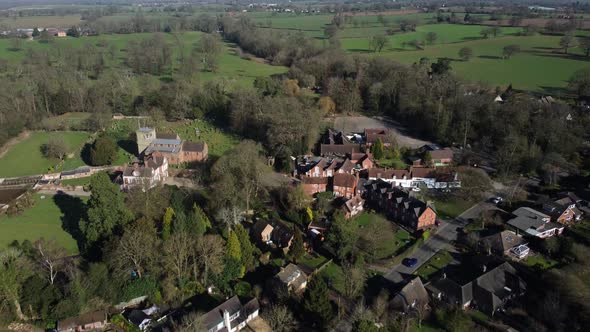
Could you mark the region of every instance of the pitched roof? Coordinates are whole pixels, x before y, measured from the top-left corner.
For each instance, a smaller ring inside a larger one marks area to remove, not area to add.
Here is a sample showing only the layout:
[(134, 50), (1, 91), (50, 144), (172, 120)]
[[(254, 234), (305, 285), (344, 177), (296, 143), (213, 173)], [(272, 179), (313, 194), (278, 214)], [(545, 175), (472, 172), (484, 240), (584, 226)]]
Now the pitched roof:
[(350, 172), (355, 168), (355, 164), (349, 159), (348, 158), (338, 165), (338, 171), (349, 172)]
[(356, 186), (357, 179), (354, 175), (345, 173), (338, 173), (333, 176), (333, 185), (335, 186), (352, 188)]
[(394, 169), (376, 168), (372, 168), (368, 170), (368, 174), (369, 178), (374, 178), (393, 179), (394, 177), (397, 179), (402, 179), (405, 175), (408, 179), (411, 175), (409, 171), (404, 169)]
[(58, 330), (65, 330), (74, 329), (78, 326), (84, 325), (97, 322), (102, 322), (107, 320), (107, 316), (105, 311), (101, 310), (97, 311), (90, 312), (74, 317), (67, 318), (58, 322)]
[(185, 151), (199, 152), (203, 152), (205, 148), (205, 143), (203, 142), (198, 142), (184, 141), (183, 143), (182, 150)]
[(504, 231), (482, 238), (481, 242), (491, 247), (492, 249), (503, 252), (523, 243), (525, 241), (515, 233), (511, 231)]
[(435, 150), (434, 150), (430, 152), (432, 159), (452, 159), (454, 154), (453, 150), (449, 148), (443, 148), (445, 149)]
[(286, 267), (282, 268), (280, 272), (276, 276), (281, 282), (287, 285), (291, 285), (295, 288), (298, 289), (301, 285), (307, 281), (307, 277), (305, 273), (295, 264), (289, 263)]
[(364, 205), (365, 200), (359, 195), (356, 195), (351, 198), (345, 201), (342, 207), (346, 209), (348, 212), (352, 212), (354, 208), (355, 207), (360, 205), (360, 206)]
[(424, 305), (428, 303), (428, 294), (420, 278), (421, 277), (416, 277), (407, 284), (395, 295), (392, 301), (393, 306), (404, 311), (409, 307), (416, 305)]
[(321, 155), (340, 155), (344, 156), (348, 154), (356, 153), (360, 152), (360, 146), (357, 144), (320, 144), (320, 151)]
[(151, 178), (153, 173), (153, 169), (150, 167), (146, 167), (142, 165), (140, 166), (136, 164), (136, 165), (130, 167), (126, 167), (123, 172), (123, 176), (131, 176), (136, 177)]
[(436, 175), (436, 170), (435, 168), (423, 167), (412, 167), (410, 170), (412, 177), (419, 178), (434, 178)]
[[(156, 133), (156, 139), (161, 139), (178, 140), (179, 138), (179, 136), (175, 133)], [(149, 131), (149, 128), (148, 129)]]
[(329, 179), (326, 177), (313, 177), (305, 176), (300, 179), (302, 184), (328, 184)]
[(365, 138), (367, 143), (376, 143), (380, 138), (383, 143), (391, 143), (387, 141), (386, 140), (390, 132), (390, 129), (384, 128), (366, 128), (365, 131)]
[(206, 325), (208, 330), (216, 326), (223, 321), (223, 315), (224, 311), (228, 311), (231, 316), (238, 312), (242, 309), (242, 305), (238, 297), (234, 296), (210, 311), (204, 315), (204, 321)]

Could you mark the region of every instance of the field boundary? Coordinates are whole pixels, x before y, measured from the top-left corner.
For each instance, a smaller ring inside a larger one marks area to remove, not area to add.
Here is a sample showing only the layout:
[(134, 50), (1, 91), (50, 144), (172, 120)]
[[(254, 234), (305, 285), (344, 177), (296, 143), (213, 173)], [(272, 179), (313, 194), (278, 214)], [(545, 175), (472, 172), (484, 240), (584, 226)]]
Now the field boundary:
[(22, 132), (18, 135), (19, 136), (14, 137), (7, 141), (4, 145), (0, 147), (0, 158), (2, 158), (10, 149), (10, 148), (26, 139), (30, 136), (30, 131), (26, 130)]

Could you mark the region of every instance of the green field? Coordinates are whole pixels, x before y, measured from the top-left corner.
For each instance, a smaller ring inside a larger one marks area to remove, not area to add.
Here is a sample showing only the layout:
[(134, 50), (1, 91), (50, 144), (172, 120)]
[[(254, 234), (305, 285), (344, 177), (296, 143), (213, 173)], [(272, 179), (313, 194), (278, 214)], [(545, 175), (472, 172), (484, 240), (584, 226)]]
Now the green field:
[[(32, 132), (29, 137), (10, 148), (7, 152), (0, 160), (0, 177), (13, 177), (48, 173), (50, 168), (55, 168), (55, 170), (67, 170), (76, 168), (85, 165), (80, 156), (80, 150), (89, 137), (88, 133), (84, 132)], [(41, 152), (42, 145), (48, 142), (50, 138), (60, 138), (67, 142), (69, 146), (69, 151), (73, 154), (72, 158), (68, 158), (62, 163), (58, 160), (44, 158)]]
[[(581, 48), (571, 48), (566, 56), (558, 47), (560, 36), (539, 35), (533, 36), (516, 36), (520, 29), (514, 28), (502, 28), (500, 36), (483, 39), (479, 33), (483, 27), (479, 26), (439, 24), (419, 26), (416, 32), (389, 36), (389, 45), (380, 53), (369, 53), (369, 38), (355, 38), (341, 39), (341, 46), (350, 52), (367, 54), (371, 56), (386, 57), (407, 64), (417, 63), (421, 58), (427, 58), (434, 62), (438, 58), (451, 58), (451, 67), (460, 76), (468, 80), (485, 82), (493, 86), (507, 86), (511, 83), (515, 89), (531, 90), (551, 94), (559, 93), (567, 85), (567, 81), (575, 71), (589, 66), (587, 57), (584, 57)], [(431, 31), (436, 32), (439, 38), (433, 45), (426, 45), (422, 51), (403, 43), (413, 40), (423, 40), (426, 33)], [(502, 47), (515, 43), (521, 47), (521, 52), (508, 59), (502, 59)], [(468, 61), (459, 60), (458, 52), (463, 46), (473, 49), (473, 57)]]
[(54, 240), (72, 254), (76, 254), (78, 250), (77, 244), (73, 237), (62, 228), (62, 217), (64, 214), (62, 210), (74, 210), (80, 206), (70, 206), (76, 202), (81, 202), (74, 198), (69, 206), (64, 199), (61, 208), (55, 202), (53, 196), (46, 196), (43, 200), (40, 195), (35, 195), (35, 206), (26, 210), (20, 215), (11, 217), (5, 216), (0, 216), (0, 248), (4, 248), (15, 240), (21, 241), (26, 240), (34, 241), (42, 237), (48, 240)]
[[(103, 50), (107, 51), (110, 45), (114, 45), (115, 53), (112, 60), (110, 55), (104, 56), (106, 64), (114, 69), (129, 69), (124, 63), (126, 56), (126, 46), (131, 41), (138, 41), (151, 37), (153, 33), (142, 33), (140, 34), (119, 34), (81, 37), (77, 38), (54, 38), (51, 43), (44, 44), (34, 40), (23, 41), (21, 51), (12, 51), (12, 41), (8, 39), (0, 39), (0, 58), (16, 62), (21, 60), (29, 48), (33, 49), (46, 50), (58, 57), (68, 48), (81, 48), (88, 45), (108, 44)], [(219, 58), (219, 68), (217, 72), (199, 72), (196, 77), (206, 81), (216, 78), (223, 79), (229, 83), (243, 86), (250, 85), (256, 77), (282, 73), (286, 72), (287, 68), (279, 66), (274, 66), (240, 57), (234, 45), (226, 43), (224, 52)], [(186, 32), (175, 34), (162, 34), (173, 49), (173, 57), (172, 71), (175, 72), (179, 68), (180, 48), (188, 56), (193, 48), (198, 44), (201, 32)]]

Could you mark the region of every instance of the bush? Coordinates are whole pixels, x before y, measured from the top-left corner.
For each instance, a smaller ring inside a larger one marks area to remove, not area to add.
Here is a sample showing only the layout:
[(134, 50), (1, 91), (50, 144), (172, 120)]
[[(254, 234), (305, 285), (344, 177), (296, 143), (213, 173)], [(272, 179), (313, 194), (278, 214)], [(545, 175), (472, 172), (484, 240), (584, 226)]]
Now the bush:
[(143, 296), (147, 296), (153, 298), (158, 290), (158, 286), (157, 281), (150, 277), (145, 277), (128, 281), (123, 285), (122, 290), (120, 294), (120, 301), (128, 301), (135, 298)]
[(240, 281), (234, 286), (234, 290), (235, 294), (241, 297), (251, 297), (252, 291), (252, 287), (249, 283), (244, 281)]

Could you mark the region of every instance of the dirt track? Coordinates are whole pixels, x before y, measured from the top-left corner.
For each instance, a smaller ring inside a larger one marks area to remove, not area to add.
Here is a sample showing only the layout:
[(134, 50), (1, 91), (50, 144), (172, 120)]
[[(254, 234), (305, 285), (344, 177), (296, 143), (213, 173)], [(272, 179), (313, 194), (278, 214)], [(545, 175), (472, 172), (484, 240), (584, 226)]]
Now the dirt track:
[(345, 133), (358, 132), (362, 132), (366, 128), (389, 128), (393, 130), (397, 136), (398, 145), (412, 148), (416, 148), (426, 144), (430, 144), (430, 142), (413, 137), (411, 131), (395, 121), (387, 118), (381, 117), (351, 116), (339, 116), (334, 119), (334, 128)]
[(12, 138), (7, 143), (0, 147), (0, 158), (2, 158), (7, 152), (11, 147), (17, 144), (23, 140), (29, 137), (30, 133), (29, 131), (24, 131), (16, 137)]

